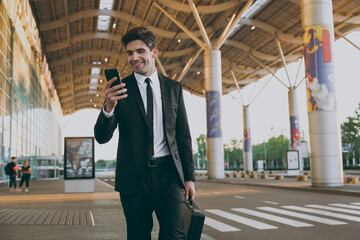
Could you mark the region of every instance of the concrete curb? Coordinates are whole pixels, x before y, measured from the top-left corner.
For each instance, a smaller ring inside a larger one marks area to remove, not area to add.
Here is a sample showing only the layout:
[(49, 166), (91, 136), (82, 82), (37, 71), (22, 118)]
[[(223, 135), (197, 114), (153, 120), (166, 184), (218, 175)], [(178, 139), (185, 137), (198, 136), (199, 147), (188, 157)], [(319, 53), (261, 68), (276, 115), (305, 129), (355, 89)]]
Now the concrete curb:
[(360, 187), (358, 191), (342, 189), (333, 189), (317, 187), (294, 187), (290, 186), (272, 185), (267, 184), (251, 183), (246, 183), (231, 181), (224, 180), (204, 179), (198, 179), (195, 181), (204, 182), (209, 182), (227, 184), (239, 185), (246, 186), (264, 188), (271, 188), (280, 189), (291, 190), (300, 191), (313, 192), (325, 194), (332, 194), (348, 196), (353, 196), (360, 197)]

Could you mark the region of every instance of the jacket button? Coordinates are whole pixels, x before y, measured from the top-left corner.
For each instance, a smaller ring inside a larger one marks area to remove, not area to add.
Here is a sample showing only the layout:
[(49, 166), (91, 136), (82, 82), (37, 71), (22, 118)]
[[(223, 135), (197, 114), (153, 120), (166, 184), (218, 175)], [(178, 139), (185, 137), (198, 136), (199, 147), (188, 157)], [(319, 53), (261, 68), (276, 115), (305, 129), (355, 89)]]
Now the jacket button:
[(149, 152), (146, 150), (143, 152), (146, 154)]

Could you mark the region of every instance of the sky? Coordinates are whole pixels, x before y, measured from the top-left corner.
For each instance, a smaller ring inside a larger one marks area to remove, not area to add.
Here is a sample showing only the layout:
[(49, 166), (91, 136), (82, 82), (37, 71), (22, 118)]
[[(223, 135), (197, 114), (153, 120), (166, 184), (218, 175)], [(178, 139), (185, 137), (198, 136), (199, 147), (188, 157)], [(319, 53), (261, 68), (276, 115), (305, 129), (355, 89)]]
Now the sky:
[[(222, 107), (222, 122), (223, 144), (230, 143), (230, 139), (235, 139), (242, 140), (243, 125), (242, 106), (250, 104), (250, 124), (252, 144), (262, 143), (272, 137), (281, 134), (290, 137), (289, 107), (288, 104), (288, 89), (276, 79), (267, 76), (257, 82), (250, 85), (241, 90), (240, 93), (236, 90), (222, 97), (221, 103)], [(335, 89), (337, 104), (338, 123), (340, 124), (344, 122), (348, 116), (354, 115), (354, 111), (360, 102), (360, 51), (343, 39), (340, 39), (335, 42)], [(93, 136), (93, 128), (100, 110), (90, 109), (86, 109), (62, 118), (63, 137), (71, 137), (78, 136), (80, 137)], [(195, 140), (201, 134), (206, 134), (206, 109), (205, 98), (198, 97), (185, 91), (184, 96), (192, 138), (194, 151), (196, 152), (196, 147)], [(297, 89), (297, 95), (299, 110), (300, 127), (302, 136), (305, 140), (309, 139), (307, 110), (306, 103), (306, 84), (303, 80)], [(106, 144), (95, 144), (95, 161), (100, 159), (111, 160), (116, 159), (117, 139), (118, 135), (116, 130), (112, 139)], [(293, 86), (299, 67), (300, 61), (287, 65), (291, 83)], [(346, 37), (358, 46), (360, 46), (360, 31), (349, 34)], [(289, 84), (284, 68), (281, 68), (275, 75), (284, 83)], [(296, 84), (300, 83), (304, 76), (304, 62), (302, 61), (300, 67), (299, 75)]]

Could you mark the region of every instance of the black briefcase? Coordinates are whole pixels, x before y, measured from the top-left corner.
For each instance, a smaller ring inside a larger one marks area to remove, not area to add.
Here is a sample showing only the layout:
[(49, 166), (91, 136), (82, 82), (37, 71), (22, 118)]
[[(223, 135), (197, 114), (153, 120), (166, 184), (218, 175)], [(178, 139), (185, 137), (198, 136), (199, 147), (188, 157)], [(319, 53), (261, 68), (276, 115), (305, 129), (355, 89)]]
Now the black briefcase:
[(186, 240), (200, 240), (204, 222), (205, 218), (205, 216), (195, 203), (189, 198), (189, 200), (184, 202), (184, 227)]

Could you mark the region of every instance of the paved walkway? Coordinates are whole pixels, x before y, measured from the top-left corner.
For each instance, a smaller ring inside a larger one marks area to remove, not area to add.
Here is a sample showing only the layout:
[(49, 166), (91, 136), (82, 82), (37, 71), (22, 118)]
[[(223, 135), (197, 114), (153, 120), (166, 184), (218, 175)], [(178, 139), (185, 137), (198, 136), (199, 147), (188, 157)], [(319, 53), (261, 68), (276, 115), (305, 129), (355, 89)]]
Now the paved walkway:
[[(64, 180), (44, 181), (32, 181), (28, 192), (10, 193), (9, 188), (4, 186), (0, 187), (0, 240), (6, 240), (19, 239), (54, 240), (59, 239), (80, 240), (84, 239), (88, 240), (109, 239), (126, 239), (126, 229), (125, 220), (120, 202), (118, 193), (114, 191), (112, 186), (98, 179), (95, 179), (95, 193), (64, 193)], [(319, 188), (311, 187), (310, 181), (304, 182), (296, 181), (296, 177), (287, 177), (283, 180), (276, 180), (272, 177), (265, 179), (260, 179), (226, 178), (223, 180), (211, 180), (204, 176), (197, 176), (198, 181), (225, 183), (248, 186), (274, 188), (282, 188), (294, 190), (320, 192), (325, 193), (360, 196), (360, 184), (346, 184), (342, 187), (330, 188)], [(259, 191), (255, 189), (235, 188), (224, 188), (222, 194), (234, 194), (244, 191)], [(202, 191), (197, 193), (197, 198), (206, 197), (211, 195), (213, 191)], [(153, 239), (157, 239), (158, 231), (158, 224), (154, 217), (154, 224)]]

